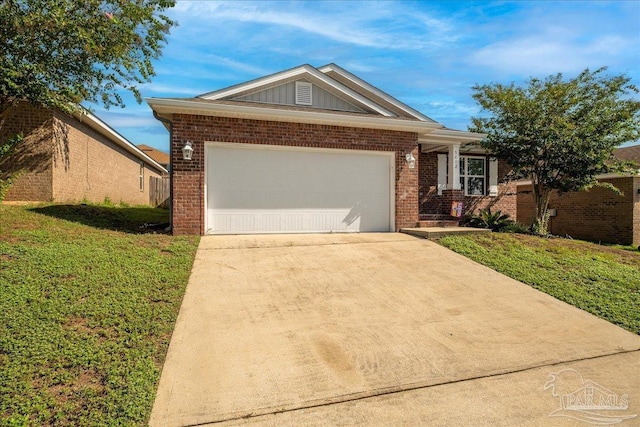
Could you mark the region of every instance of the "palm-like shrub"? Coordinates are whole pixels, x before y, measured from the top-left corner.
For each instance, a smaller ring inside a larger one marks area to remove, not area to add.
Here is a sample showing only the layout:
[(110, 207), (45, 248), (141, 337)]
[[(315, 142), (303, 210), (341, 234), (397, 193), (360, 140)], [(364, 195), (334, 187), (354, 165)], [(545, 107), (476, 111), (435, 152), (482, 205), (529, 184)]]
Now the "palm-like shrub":
[(507, 227), (512, 226), (515, 222), (509, 218), (509, 214), (504, 214), (500, 211), (492, 212), (490, 208), (486, 209), (481, 209), (478, 214), (471, 215), (467, 223), (469, 226), (477, 228), (487, 228), (493, 231), (501, 231)]

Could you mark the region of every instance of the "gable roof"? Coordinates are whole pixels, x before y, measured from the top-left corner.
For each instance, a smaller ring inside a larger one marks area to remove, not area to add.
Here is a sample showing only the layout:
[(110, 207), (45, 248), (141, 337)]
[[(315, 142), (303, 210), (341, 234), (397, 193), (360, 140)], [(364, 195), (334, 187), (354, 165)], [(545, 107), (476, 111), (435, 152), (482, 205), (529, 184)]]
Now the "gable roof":
[(331, 63), (319, 68), (319, 71), (348, 86), (361, 93), (366, 92), (370, 99), (374, 100), (385, 106), (400, 116), (426, 121), (435, 122), (434, 120), (421, 113), (375, 87), (344, 69), (333, 63)]
[(136, 157), (162, 174), (167, 174), (168, 172), (163, 166), (149, 156), (119, 133), (88, 110), (80, 106), (73, 114), (74, 117), (108, 139), (115, 144)]
[(297, 67), (237, 85), (216, 91), (207, 93), (197, 96), (197, 98), (212, 100), (226, 100), (273, 86), (281, 84), (288, 81), (298, 80), (302, 78), (328, 90), (329, 91), (343, 96), (356, 105), (367, 111), (375, 112), (383, 116), (390, 117), (396, 116), (394, 114), (383, 107), (370, 100), (336, 80), (332, 79), (310, 65), (306, 64)]
[[(147, 98), (147, 102), (158, 116), (170, 120), (174, 114), (196, 114), (210, 116), (228, 117), (301, 123), (307, 123), (392, 130), (419, 133), (419, 143), (445, 145), (478, 142), (486, 135), (448, 129), (444, 126), (335, 64), (331, 63), (319, 68), (306, 64), (276, 73), (191, 98)], [(291, 100), (294, 83), (303, 82), (311, 83), (321, 95), (327, 98), (322, 105), (302, 105)], [(334, 108), (334, 103), (341, 106)]]
[(622, 160), (633, 161), (640, 163), (640, 145), (636, 145), (627, 147), (619, 148), (615, 150), (614, 155), (618, 158)]
[(168, 154), (145, 144), (138, 144), (137, 147), (141, 150), (147, 155), (158, 163), (162, 165), (168, 165), (170, 162), (170, 158)]

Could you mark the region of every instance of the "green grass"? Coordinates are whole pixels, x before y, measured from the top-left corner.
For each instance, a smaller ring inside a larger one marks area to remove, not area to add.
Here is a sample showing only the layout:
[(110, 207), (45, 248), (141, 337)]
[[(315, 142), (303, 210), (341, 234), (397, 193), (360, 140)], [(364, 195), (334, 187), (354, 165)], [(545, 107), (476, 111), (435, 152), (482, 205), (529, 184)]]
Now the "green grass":
[(613, 247), (609, 247), (581, 241), (564, 239), (546, 239), (533, 236), (501, 233), (491, 233), (472, 236), (450, 236), (440, 239), (441, 244), (480, 263), (577, 307), (622, 327), (636, 334), (640, 334), (640, 253)]
[(12, 426), (69, 425), (88, 426), (145, 425), (149, 417), (160, 373), (199, 239), (195, 237), (179, 237), (140, 229), (141, 224), (168, 222), (167, 210), (138, 207), (72, 205), (0, 206), (0, 425)]

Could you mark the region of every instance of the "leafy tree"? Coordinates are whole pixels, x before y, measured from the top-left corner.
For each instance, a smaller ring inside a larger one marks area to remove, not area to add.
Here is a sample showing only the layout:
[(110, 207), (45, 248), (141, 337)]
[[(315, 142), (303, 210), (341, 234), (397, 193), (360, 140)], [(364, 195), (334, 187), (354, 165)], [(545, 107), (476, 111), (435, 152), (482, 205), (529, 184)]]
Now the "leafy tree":
[(102, 103), (107, 108), (111, 106), (125, 106), (119, 92), (122, 88), (131, 91), (139, 103), (142, 99), (136, 85), (149, 81), (154, 74), (152, 59), (159, 57), (169, 30), (176, 23), (161, 13), (175, 4), (174, 0), (3, 0), (0, 4), (0, 131), (15, 104), (23, 100), (36, 104), (71, 112), (83, 101)]
[(481, 142), (482, 146), (499, 157), (506, 159), (513, 168), (513, 179), (531, 179), (536, 210), (534, 230), (540, 234), (546, 234), (548, 219), (548, 203), (552, 191), (566, 192), (583, 190), (598, 184), (595, 177), (604, 173), (629, 171), (629, 164), (617, 160), (613, 154), (614, 149), (625, 142), (640, 139), (640, 102), (632, 97), (640, 92), (625, 75), (607, 76), (605, 67), (592, 72), (587, 69), (573, 79), (565, 80), (561, 74), (551, 75), (543, 80), (531, 78), (526, 88), (499, 84), (479, 85), (473, 86), (473, 97), (488, 114), (484, 117), (473, 118), (473, 130), (489, 135)]

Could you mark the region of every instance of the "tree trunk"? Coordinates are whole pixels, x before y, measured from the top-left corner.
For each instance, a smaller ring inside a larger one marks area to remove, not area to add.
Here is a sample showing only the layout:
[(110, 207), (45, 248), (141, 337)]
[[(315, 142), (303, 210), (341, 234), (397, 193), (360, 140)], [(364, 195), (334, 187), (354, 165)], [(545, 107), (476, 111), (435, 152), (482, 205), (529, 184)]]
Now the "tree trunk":
[(549, 234), (548, 230), (549, 216), (548, 208), (551, 190), (538, 183), (532, 182), (533, 195), (534, 199), (536, 218), (532, 226), (532, 230), (535, 235), (545, 236)]

